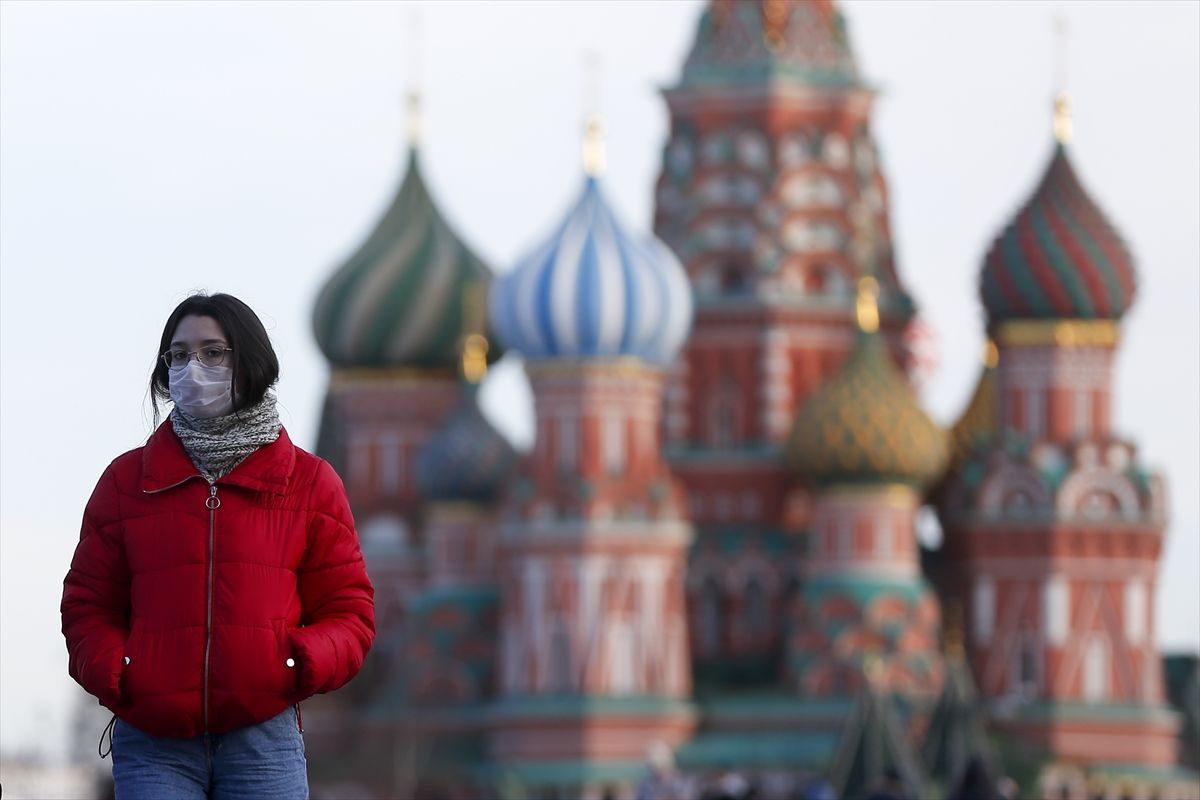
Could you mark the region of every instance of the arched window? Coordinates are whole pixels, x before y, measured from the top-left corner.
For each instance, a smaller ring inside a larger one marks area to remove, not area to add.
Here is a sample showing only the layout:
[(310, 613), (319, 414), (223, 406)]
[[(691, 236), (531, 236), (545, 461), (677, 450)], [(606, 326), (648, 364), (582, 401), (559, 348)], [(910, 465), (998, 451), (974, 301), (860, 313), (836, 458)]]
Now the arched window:
[(742, 503), (741, 512), (743, 519), (752, 520), (756, 519), (760, 513), (761, 509), (761, 503), (759, 495), (750, 489), (742, 493), (741, 502)]
[(834, 266), (830, 266), (825, 269), (824, 291), (826, 295), (836, 298), (844, 298), (849, 296), (852, 292), (851, 284), (842, 270)]
[(578, 428), (576, 418), (567, 416), (557, 418), (556, 429), (556, 448), (558, 469), (562, 472), (574, 472), (578, 465)]
[(782, 166), (793, 167), (803, 164), (810, 158), (810, 146), (805, 136), (797, 132), (786, 135), (780, 142), (778, 158)]
[(1017, 653), (1015, 690), (1023, 697), (1030, 698), (1037, 696), (1040, 681), (1037, 646), (1033, 634), (1026, 634), (1021, 637)]
[(716, 578), (710, 576), (703, 583), (699, 592), (696, 625), (696, 644), (699, 656), (712, 656), (718, 654), (721, 648), (722, 629), (722, 590)]
[(1027, 425), (1027, 434), (1034, 439), (1040, 439), (1045, 433), (1045, 395), (1041, 390), (1033, 389), (1026, 393), (1025, 398), (1026, 403), (1025, 414)]
[(852, 519), (843, 516), (835, 518), (832, 522), (834, 531), (836, 556), (839, 561), (848, 561), (854, 556), (854, 527)]
[(713, 515), (717, 520), (724, 521), (729, 519), (732, 511), (731, 497), (729, 493), (723, 491), (719, 491), (714, 494), (713, 509)]
[(1019, 489), (1014, 489), (1005, 496), (1002, 507), (1006, 513), (1016, 517), (1027, 516), (1032, 512), (1032, 501), (1029, 495), (1026, 491)]
[(981, 644), (986, 644), (990, 641), (994, 627), (996, 599), (995, 585), (991, 577), (981, 576), (975, 584), (973, 593), (972, 614), (973, 629), (975, 640)]
[(736, 265), (727, 265), (722, 269), (721, 276), (721, 289), (723, 293), (730, 294), (739, 294), (745, 291), (747, 287), (747, 282), (744, 270)]
[(1125, 594), (1124, 615), (1126, 637), (1130, 645), (1138, 648), (1144, 644), (1146, 638), (1147, 598), (1146, 585), (1141, 579), (1133, 579), (1127, 585)]
[(1098, 635), (1093, 635), (1089, 641), (1085, 653), (1083, 671), (1083, 696), (1085, 701), (1092, 702), (1101, 702), (1108, 699), (1110, 692), (1110, 675), (1109, 650), (1106, 642)]
[(739, 133), (736, 144), (738, 157), (743, 164), (754, 169), (760, 169), (767, 166), (769, 159), (769, 152), (766, 141), (762, 134), (757, 131), (744, 131)]
[(570, 642), (566, 629), (562, 622), (555, 622), (550, 640), (548, 680), (548, 687), (551, 692), (562, 693), (572, 691)]
[(686, 138), (676, 137), (672, 141), (668, 151), (668, 162), (670, 170), (677, 176), (683, 176), (689, 173), (692, 167), (693, 154), (690, 141)]
[(608, 412), (603, 418), (604, 463), (609, 474), (618, 475), (625, 471), (626, 461), (626, 425), (625, 420), (618, 411), (613, 410)]
[(360, 528), (360, 539), (362, 549), (370, 554), (404, 552), (410, 545), (410, 534), (408, 526), (402, 517), (392, 514), (381, 514), (370, 518)]
[(1090, 437), (1092, 433), (1092, 393), (1085, 389), (1080, 389), (1073, 392), (1073, 427), (1075, 436), (1078, 440)]
[(1103, 518), (1117, 511), (1119, 507), (1118, 501), (1110, 492), (1102, 491), (1093, 491), (1086, 495), (1080, 504), (1080, 510), (1085, 516), (1093, 518)]
[(759, 642), (768, 635), (771, 629), (770, 607), (766, 591), (762, 581), (759, 577), (751, 577), (747, 582), (744, 590), (742, 608), (742, 627), (750, 641)]
[(374, 457), (374, 450), (373, 443), (369, 435), (361, 434), (351, 435), (348, 448), (349, 452), (349, 483), (351, 487), (360, 489), (368, 486), (372, 470), (372, 461)]
[(784, 185), (780, 194), (789, 208), (804, 209), (815, 207), (838, 207), (844, 200), (842, 192), (835, 181), (827, 176), (810, 174), (792, 177)]
[(848, 165), (850, 157), (850, 148), (845, 138), (840, 133), (831, 132), (824, 139), (822, 146), (822, 156), (825, 162), (835, 169), (842, 169)]
[(732, 148), (732, 144), (728, 136), (722, 133), (712, 133), (705, 136), (701, 144), (701, 159), (704, 164), (718, 164), (730, 159)]
[(1066, 643), (1070, 630), (1070, 586), (1062, 575), (1055, 575), (1043, 583), (1043, 629), (1047, 640), (1051, 645), (1060, 646)]
[(730, 382), (726, 382), (714, 392), (709, 402), (708, 415), (708, 444), (718, 447), (730, 447), (738, 442), (737, 421), (739, 400), (737, 390)]
[(635, 650), (634, 632), (629, 622), (622, 620), (614, 625), (610, 640), (610, 655), (609, 688), (613, 694), (631, 694), (636, 690)]
[(893, 553), (895, 536), (894, 517), (886, 511), (879, 517), (875, 533), (875, 555), (882, 560), (890, 559)]
[(378, 480), (378, 488), (385, 493), (393, 493), (400, 489), (403, 476), (403, 452), (401, 438), (393, 433), (381, 435), (379, 442), (379, 456), (380, 460)]
[(521, 667), (521, 642), (517, 634), (517, 627), (511, 623), (505, 623), (505, 634), (502, 639), (503, 674), (502, 678), (505, 691), (509, 693), (515, 693), (520, 691), (527, 673)]
[(865, 129), (861, 129), (855, 138), (854, 151), (854, 165), (860, 181), (867, 181), (876, 165), (874, 148)]
[(805, 292), (811, 295), (819, 295), (823, 293), (825, 289), (827, 268), (819, 265), (815, 265), (805, 270), (803, 279)]

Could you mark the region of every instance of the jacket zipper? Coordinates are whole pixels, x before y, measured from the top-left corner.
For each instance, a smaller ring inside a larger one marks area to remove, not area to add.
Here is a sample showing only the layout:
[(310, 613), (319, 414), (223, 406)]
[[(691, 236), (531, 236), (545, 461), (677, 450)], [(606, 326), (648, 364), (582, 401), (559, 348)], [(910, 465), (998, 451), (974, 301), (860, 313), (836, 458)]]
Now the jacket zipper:
[(215, 513), (222, 503), (217, 495), (217, 487), (215, 482), (210, 484), (210, 495), (204, 503), (209, 510), (208, 570), (207, 579), (206, 631), (203, 672), (203, 718), (205, 735), (209, 730), (209, 670), (212, 633), (213, 601), (215, 554)]
[[(212, 622), (212, 613), (215, 511), (220, 505), (215, 482), (210, 482), (210, 495), (204, 502), (210, 512), (209, 527), (208, 560), (206, 636), (203, 670), (203, 717), (204, 733), (208, 734), (209, 720), (208, 696), (209, 690), (209, 656), (211, 644)], [(143, 489), (144, 495), (157, 494), (177, 487), (196, 477), (202, 477), (197, 475), (190, 475), (174, 483), (155, 489)]]

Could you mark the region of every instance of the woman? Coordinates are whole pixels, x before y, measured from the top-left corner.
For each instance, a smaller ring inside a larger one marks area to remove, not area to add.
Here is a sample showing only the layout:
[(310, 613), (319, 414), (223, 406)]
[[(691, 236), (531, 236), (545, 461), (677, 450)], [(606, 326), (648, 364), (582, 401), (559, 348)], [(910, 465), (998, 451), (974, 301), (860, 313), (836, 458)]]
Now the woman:
[(313, 694), (338, 689), (357, 673), (374, 637), (373, 596), (342, 482), (327, 463), (294, 445), (280, 423), (272, 388), (278, 377), (278, 362), (262, 323), (250, 308), (231, 295), (190, 296), (173, 311), (164, 327), (149, 387), (157, 421), (159, 400), (172, 400), (175, 408), (144, 445), (119, 457), (106, 468), (85, 510), (81, 534), (66, 580), (61, 609), (72, 677), (115, 714), (112, 738), (113, 774), (119, 798), (303, 798), (308, 792), (298, 703)]

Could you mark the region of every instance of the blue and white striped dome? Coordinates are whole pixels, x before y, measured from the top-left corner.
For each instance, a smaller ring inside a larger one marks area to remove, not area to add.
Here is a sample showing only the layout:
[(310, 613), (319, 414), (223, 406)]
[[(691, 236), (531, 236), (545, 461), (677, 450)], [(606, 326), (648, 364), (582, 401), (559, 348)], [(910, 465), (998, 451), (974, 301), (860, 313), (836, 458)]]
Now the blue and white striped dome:
[(652, 237), (640, 238), (630, 235), (616, 219), (595, 177), (588, 176), (582, 195), (552, 237), (512, 270), (494, 281), (490, 295), (490, 320), (503, 344), (531, 359), (624, 356), (634, 356), (664, 366), (674, 358), (689, 332), (693, 312), (691, 289), (682, 266), (666, 246)]

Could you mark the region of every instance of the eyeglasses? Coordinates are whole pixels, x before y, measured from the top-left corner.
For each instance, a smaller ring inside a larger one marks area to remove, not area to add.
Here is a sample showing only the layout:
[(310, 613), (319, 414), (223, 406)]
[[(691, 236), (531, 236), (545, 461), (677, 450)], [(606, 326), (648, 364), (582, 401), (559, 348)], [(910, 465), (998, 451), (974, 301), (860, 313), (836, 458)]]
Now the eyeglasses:
[(227, 353), (233, 352), (231, 348), (214, 345), (208, 345), (193, 351), (188, 351), (181, 348), (171, 349), (163, 353), (160, 357), (168, 368), (180, 368), (186, 365), (193, 354), (204, 367), (217, 367), (223, 365)]

